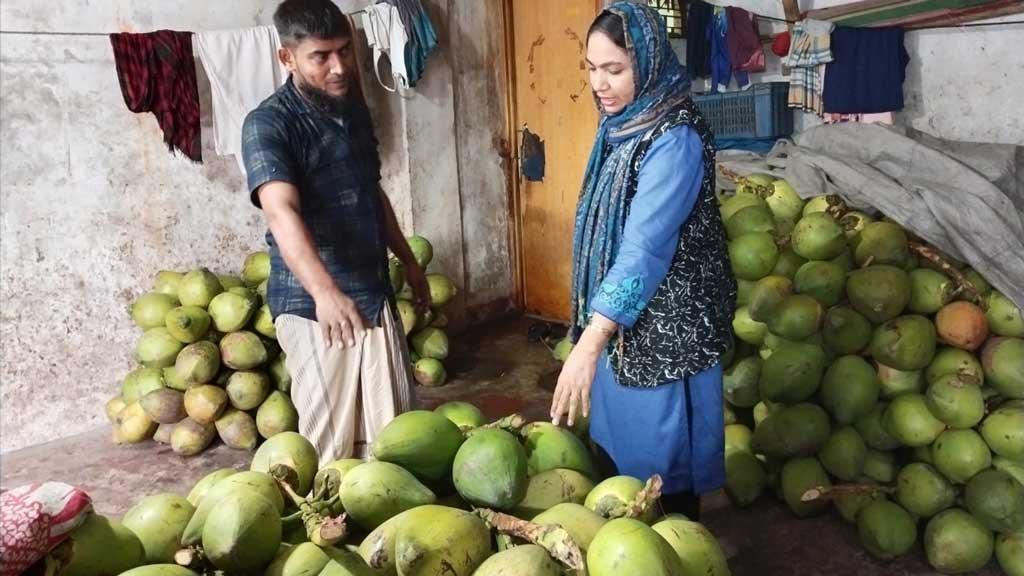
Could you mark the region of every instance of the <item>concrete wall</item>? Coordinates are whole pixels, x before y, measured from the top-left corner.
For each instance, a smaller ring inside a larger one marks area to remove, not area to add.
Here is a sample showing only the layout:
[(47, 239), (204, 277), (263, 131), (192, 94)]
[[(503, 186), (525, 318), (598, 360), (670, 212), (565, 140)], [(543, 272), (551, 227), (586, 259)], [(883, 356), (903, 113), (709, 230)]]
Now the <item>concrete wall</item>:
[[(263, 247), (264, 226), (260, 212), (250, 207), (235, 163), (204, 149), (205, 163), (199, 166), (167, 153), (153, 115), (133, 115), (123, 104), (107, 37), (3, 36), (0, 46), (0, 217), (0, 347), (0, 452), (102, 426), (104, 401), (118, 392), (122, 376), (133, 367), (132, 350), (138, 334), (125, 308), (150, 286), (155, 271), (206, 266), (218, 272), (237, 272), (246, 253)], [(495, 110), (490, 97), (503, 92), (495, 79), (503, 78), (500, 56), (500, 35), (492, 37), (475, 27), (492, 24), (501, 5), (469, 6), (459, 0), (427, 0), (443, 45), (430, 60), (424, 79), (409, 99), (385, 92), (372, 77), (363, 78), (382, 148), (383, 182), (405, 231), (430, 236), (438, 254), (434, 269), (451, 275), (464, 289), (454, 315), (461, 320), (464, 309), (507, 299), (511, 290), (506, 245), (507, 199), (500, 159), (490, 153), (505, 113)], [(275, 2), (248, 0), (219, 3), (72, 0), (51, 11), (30, 0), (8, 0), (0, 8), (3, 29), (47, 31), (145, 31), (164, 28), (187, 30), (234, 28), (270, 23)], [(210, 134), (209, 87), (199, 71), (205, 141)], [(339, 4), (347, 13), (362, 7), (368, 0), (340, 0)]]
[[(1018, 103), (1024, 90), (1024, 53), (1019, 49), (1023, 32), (1020, 25), (997, 27), (909, 31), (904, 44), (911, 58), (904, 85), (905, 109), (897, 115), (897, 122), (949, 139), (983, 142), (1024, 144), (1024, 115), (1020, 114)], [(756, 13), (780, 18), (784, 16), (779, 0), (708, 0), (715, 4), (739, 6)], [(781, 80), (781, 66), (777, 57), (768, 50), (767, 69), (765, 75), (755, 75), (755, 80)], [(845, 3), (849, 0), (800, 0), (800, 10), (820, 9)], [(815, 115), (798, 112), (794, 122), (799, 129), (820, 123)], [(785, 24), (761, 21), (762, 33), (779, 32), (785, 29)], [(685, 41), (676, 48), (681, 54), (685, 54)], [(1008, 17), (992, 21), (1003, 21), (1020, 18)]]

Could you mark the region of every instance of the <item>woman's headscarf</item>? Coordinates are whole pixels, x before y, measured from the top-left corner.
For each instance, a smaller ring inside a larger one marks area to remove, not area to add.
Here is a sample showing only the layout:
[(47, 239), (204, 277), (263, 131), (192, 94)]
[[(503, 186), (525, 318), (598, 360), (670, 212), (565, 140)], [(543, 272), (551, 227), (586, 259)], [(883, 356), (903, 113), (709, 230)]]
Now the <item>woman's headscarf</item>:
[(620, 0), (605, 10), (622, 18), (627, 51), (632, 63), (635, 86), (634, 101), (616, 115), (602, 117), (586, 169), (576, 215), (573, 251), (574, 265), (571, 315), (574, 341), (585, 326), (590, 299), (613, 262), (619, 247), (626, 216), (626, 196), (632, 161), (642, 136), (668, 113), (678, 108), (689, 94), (689, 81), (669, 42), (664, 21), (655, 9), (643, 4)]

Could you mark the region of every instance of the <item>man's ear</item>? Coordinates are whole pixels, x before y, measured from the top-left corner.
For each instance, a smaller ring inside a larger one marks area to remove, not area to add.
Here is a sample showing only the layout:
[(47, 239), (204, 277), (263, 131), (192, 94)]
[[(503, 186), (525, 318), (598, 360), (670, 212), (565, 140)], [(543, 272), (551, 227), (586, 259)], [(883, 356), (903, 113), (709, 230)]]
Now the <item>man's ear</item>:
[(289, 72), (294, 72), (296, 67), (295, 56), (292, 50), (286, 47), (283, 47), (278, 49), (278, 56), (281, 63)]

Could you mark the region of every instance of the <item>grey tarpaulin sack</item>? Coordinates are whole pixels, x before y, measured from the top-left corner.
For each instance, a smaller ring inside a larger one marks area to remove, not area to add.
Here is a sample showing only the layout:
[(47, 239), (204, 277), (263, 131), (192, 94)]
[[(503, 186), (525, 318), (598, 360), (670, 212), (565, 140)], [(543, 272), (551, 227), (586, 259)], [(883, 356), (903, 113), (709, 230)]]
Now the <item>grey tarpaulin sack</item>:
[(871, 124), (846, 123), (814, 127), (795, 136), (794, 142), (780, 141), (767, 157), (748, 154), (720, 156), (719, 164), (741, 175), (766, 172), (786, 179), (803, 198), (836, 193), (853, 207), (877, 209), (939, 249), (971, 265), (1019, 307), (1024, 308), (1024, 146), (964, 143), (941, 140), (917, 131)]

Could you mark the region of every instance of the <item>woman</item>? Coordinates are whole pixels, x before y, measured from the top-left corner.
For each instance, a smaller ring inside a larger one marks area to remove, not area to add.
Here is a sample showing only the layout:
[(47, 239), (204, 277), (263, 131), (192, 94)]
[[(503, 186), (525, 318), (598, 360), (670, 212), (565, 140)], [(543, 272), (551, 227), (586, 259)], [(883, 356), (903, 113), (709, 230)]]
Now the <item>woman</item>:
[(590, 418), (590, 433), (606, 474), (626, 474), (644, 479), (657, 472), (664, 480), (662, 504), (666, 512), (680, 512), (695, 520), (699, 517), (699, 494), (719, 488), (724, 482), (724, 445), (721, 359), (729, 345), (736, 286), (730, 270), (724, 230), (715, 201), (713, 138), (690, 98), (685, 72), (669, 44), (663, 19), (652, 8), (631, 2), (617, 2), (599, 15), (588, 32), (587, 57), (591, 85), (602, 116), (585, 176), (576, 215), (571, 333), (576, 344), (564, 366), (553, 399), (551, 417), (557, 425), (565, 414), (571, 426), (578, 410)]

